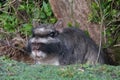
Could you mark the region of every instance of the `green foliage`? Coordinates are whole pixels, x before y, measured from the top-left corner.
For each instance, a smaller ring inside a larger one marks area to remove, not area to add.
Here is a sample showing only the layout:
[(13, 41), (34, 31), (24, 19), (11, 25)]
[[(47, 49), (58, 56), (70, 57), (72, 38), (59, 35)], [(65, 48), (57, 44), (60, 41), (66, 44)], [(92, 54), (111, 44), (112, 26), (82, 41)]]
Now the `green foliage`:
[(70, 22), (68, 22), (67, 26), (70, 27), (72, 27), (74, 25)]
[(29, 65), (21, 62), (17, 62), (9, 59), (5, 57), (0, 57), (0, 80), (119, 80), (120, 76), (120, 66), (116, 66), (102, 65), (86, 65), (88, 64), (80, 65), (80, 64), (64, 66), (58, 66), (42, 65)]
[(49, 3), (46, 3), (44, 0), (43, 2), (43, 6), (41, 7), (40, 18), (43, 19), (44, 24), (45, 23), (49, 23), (47, 22), (51, 23), (55, 23), (56, 22), (56, 18), (50, 16), (53, 16), (53, 14)]
[(107, 39), (106, 46), (111, 46), (115, 44), (120, 41), (120, 26), (119, 28), (120, 24), (120, 0), (96, 0), (92, 1), (91, 7), (92, 11), (90, 15), (89, 16), (89, 20), (92, 22), (98, 23), (104, 26), (105, 26), (105, 32), (103, 32), (103, 35), (105, 35)]
[(23, 26), (20, 30), (22, 34), (26, 34), (30, 35), (32, 26), (33, 25), (27, 23), (22, 25)]
[(3, 13), (5, 14), (1, 14), (0, 19), (0, 21), (2, 25), (0, 26), (4, 27), (2, 28), (10, 32), (14, 32), (15, 30), (15, 28), (18, 23), (18, 20), (14, 17), (16, 16), (10, 16), (9, 14)]
[(0, 27), (4, 29), (5, 31), (10, 32), (20, 32), (22, 34), (27, 35), (25, 34), (30, 35), (31, 30), (32, 26), (32, 23), (33, 19), (34, 19), (42, 23), (54, 23), (56, 22), (56, 18), (54, 16), (49, 3), (48, 0), (39, 0), (41, 1), (37, 0), (39, 1), (33, 0), (26, 0), (28, 1), (24, 0), (20, 1), (16, 0), (12, 1), (14, 0), (8, 0), (5, 2), (0, 4), (0, 22), (1, 26)]

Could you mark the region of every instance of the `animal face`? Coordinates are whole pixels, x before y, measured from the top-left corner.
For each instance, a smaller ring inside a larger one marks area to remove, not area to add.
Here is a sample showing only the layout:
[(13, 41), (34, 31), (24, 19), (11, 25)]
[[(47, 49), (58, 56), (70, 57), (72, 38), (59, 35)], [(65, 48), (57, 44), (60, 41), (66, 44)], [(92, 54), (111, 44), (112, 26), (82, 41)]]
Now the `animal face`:
[(41, 64), (53, 64), (58, 65), (59, 63), (58, 58), (58, 54), (55, 53), (57, 52), (59, 48), (58, 47), (60, 44), (60, 40), (56, 37), (59, 35), (58, 31), (54, 30), (52, 25), (41, 24), (40, 26), (33, 28), (32, 32), (33, 34), (31, 38), (29, 39), (28, 44), (28, 50), (30, 53), (31, 57), (35, 59), (36, 63)]

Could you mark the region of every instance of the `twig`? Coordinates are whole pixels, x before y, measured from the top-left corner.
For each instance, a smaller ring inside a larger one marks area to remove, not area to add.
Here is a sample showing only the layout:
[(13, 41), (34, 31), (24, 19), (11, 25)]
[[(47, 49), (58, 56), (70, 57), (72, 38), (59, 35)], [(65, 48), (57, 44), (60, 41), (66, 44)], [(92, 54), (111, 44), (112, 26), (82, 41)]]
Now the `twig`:
[(100, 36), (99, 49), (98, 54), (96, 62), (97, 63), (99, 59), (101, 51), (102, 43), (102, 32), (103, 22), (105, 18), (103, 14), (102, 7), (101, 9), (100, 1), (95, 0), (95, 1), (98, 5), (100, 8), (100, 15), (101, 19), (100, 32)]
[(10, 43), (7, 38), (6, 39), (8, 46), (10, 46)]
[(12, 35), (16, 35), (16, 33), (5, 32), (5, 31), (0, 30), (0, 34), (10, 35), (8, 36)]
[(10, 45), (10, 47), (11, 47), (20, 51), (27, 53), (28, 52), (23, 49)]
[(115, 47), (120, 47), (120, 44), (116, 44), (116, 45), (113, 46)]

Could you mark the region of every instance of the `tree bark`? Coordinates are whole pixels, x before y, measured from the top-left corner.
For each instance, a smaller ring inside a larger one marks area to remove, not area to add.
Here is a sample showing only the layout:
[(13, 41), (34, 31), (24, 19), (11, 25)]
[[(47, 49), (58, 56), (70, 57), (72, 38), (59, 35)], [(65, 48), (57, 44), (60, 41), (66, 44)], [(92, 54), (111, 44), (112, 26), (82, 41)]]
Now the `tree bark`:
[(50, 3), (54, 14), (58, 20), (61, 19), (62, 19), (64, 23), (63, 22), (64, 26), (68, 26), (66, 25), (71, 24), (75, 26), (79, 26), (81, 28), (79, 29), (86, 30), (89, 32), (89, 33), (92, 39), (98, 44), (99, 44), (100, 40), (100, 25), (93, 23), (92, 23), (88, 21), (88, 17), (91, 11), (90, 10), (90, 4), (91, 4), (90, 0), (49, 0)]

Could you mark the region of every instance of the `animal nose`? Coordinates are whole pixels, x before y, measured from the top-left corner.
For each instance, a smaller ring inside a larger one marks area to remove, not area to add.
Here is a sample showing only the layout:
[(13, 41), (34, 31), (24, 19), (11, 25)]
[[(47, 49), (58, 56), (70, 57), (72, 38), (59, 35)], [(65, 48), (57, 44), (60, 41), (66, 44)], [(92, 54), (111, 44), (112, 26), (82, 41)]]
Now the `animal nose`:
[(40, 46), (33, 46), (33, 50), (39, 50)]

